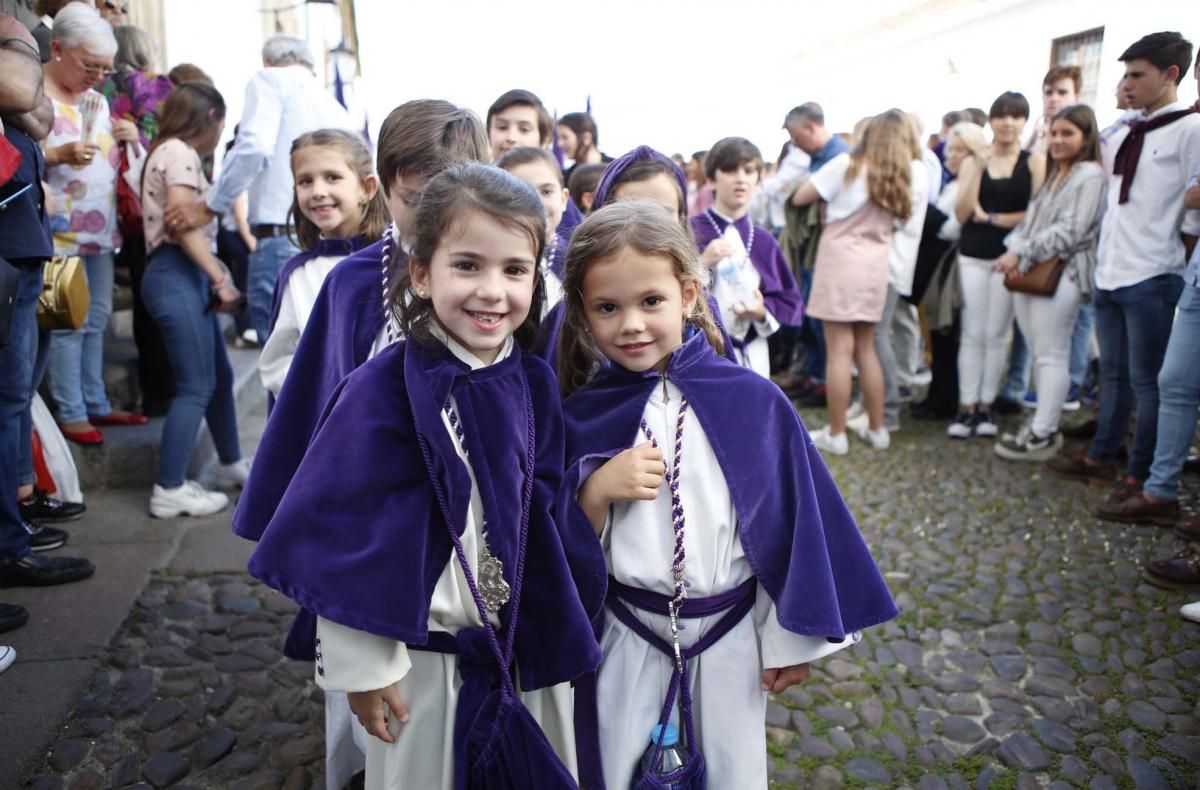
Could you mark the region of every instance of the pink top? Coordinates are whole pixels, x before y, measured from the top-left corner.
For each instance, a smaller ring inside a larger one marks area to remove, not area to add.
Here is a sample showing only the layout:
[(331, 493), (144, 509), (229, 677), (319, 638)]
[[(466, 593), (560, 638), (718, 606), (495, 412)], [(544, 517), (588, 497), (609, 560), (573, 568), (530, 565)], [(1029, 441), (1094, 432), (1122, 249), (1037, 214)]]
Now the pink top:
[[(165, 141), (155, 149), (146, 163), (142, 192), (143, 223), (148, 255), (164, 243), (175, 243), (175, 239), (170, 238), (164, 226), (163, 215), (167, 207), (168, 188), (172, 186), (185, 186), (194, 189), (196, 202), (204, 202), (210, 189), (199, 154), (193, 148), (177, 138)], [(216, 237), (217, 227), (215, 220), (200, 229), (211, 244)]]

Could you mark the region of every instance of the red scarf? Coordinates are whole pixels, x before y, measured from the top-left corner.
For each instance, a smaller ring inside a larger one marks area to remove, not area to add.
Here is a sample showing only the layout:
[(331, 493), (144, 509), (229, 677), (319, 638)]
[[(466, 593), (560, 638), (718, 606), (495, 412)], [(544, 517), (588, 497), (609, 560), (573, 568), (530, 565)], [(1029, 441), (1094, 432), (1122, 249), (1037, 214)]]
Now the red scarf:
[(1130, 131), (1119, 147), (1114, 162), (1114, 175), (1122, 175), (1119, 199), (1119, 205), (1127, 202), (1142, 150), (1146, 133), (1150, 132), (1168, 125), (1184, 117), (1197, 112), (1194, 107), (1162, 114), (1150, 120), (1134, 121), (1130, 124)]

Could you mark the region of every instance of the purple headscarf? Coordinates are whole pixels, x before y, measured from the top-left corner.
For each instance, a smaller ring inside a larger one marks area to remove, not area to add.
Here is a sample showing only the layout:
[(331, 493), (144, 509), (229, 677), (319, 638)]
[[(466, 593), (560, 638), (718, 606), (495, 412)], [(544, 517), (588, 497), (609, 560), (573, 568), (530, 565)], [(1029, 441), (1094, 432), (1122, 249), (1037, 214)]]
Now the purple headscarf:
[(631, 166), (640, 162), (657, 161), (665, 165), (674, 176), (681, 190), (682, 206), (685, 213), (688, 202), (688, 189), (686, 177), (681, 168), (669, 157), (644, 144), (608, 164), (603, 173), (594, 195), (594, 208), (598, 208), (610, 202), (610, 194), (621, 175)]

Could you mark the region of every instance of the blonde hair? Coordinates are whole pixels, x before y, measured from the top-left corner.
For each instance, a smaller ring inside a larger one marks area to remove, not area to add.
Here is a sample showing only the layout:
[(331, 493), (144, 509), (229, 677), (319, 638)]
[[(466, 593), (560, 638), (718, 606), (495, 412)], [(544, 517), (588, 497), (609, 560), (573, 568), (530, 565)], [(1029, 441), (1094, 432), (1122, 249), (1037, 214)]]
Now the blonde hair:
[(947, 141), (951, 137), (958, 137), (971, 154), (981, 158), (986, 155), (987, 145), (983, 128), (979, 125), (971, 121), (962, 121), (952, 125), (947, 134)]
[(912, 162), (920, 157), (920, 148), (909, 117), (899, 109), (890, 109), (870, 119), (857, 140), (851, 154), (851, 161), (845, 176), (845, 184), (853, 182), (862, 167), (866, 165), (868, 194), (871, 201), (901, 221), (906, 221), (912, 216)]
[(706, 273), (700, 263), (694, 242), (672, 213), (658, 204), (644, 200), (630, 200), (611, 203), (594, 211), (576, 228), (565, 258), (563, 284), (565, 310), (558, 351), (559, 380), (564, 397), (587, 384), (601, 364), (604, 358), (587, 328), (583, 302), (583, 281), (592, 264), (609, 258), (629, 247), (644, 255), (667, 259), (681, 286), (694, 282), (697, 289), (697, 300), (688, 321), (704, 333), (710, 345), (721, 355), (725, 350), (721, 333), (708, 306), (704, 285)]

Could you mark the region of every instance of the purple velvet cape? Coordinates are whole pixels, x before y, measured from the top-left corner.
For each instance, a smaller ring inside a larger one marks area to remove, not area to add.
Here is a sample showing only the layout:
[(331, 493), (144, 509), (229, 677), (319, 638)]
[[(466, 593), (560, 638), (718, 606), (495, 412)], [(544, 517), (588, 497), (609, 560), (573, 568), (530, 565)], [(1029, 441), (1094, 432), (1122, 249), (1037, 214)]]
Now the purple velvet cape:
[[(564, 553), (564, 543), (585, 545), (572, 554), (581, 563), (576, 574), (604, 579), (604, 561), (591, 526), (577, 521), (570, 523), (573, 533), (561, 533), (552, 513), (563, 470), (563, 423), (557, 384), (542, 361), (517, 349), (505, 360), (473, 372), (439, 344), (397, 343), (345, 378), (326, 408), (310, 446), (250, 559), (249, 572), (313, 613), (352, 628), (418, 646), (427, 644), (430, 598), (454, 549), (415, 436), (419, 433), (426, 439), (458, 530), (465, 524), (472, 480), (441, 420), (443, 403), (453, 393), (487, 521), (489, 545), (512, 583), (526, 462), (525, 388), (529, 388), (535, 415), (536, 456), (524, 586), (514, 651), (522, 689), (530, 690), (569, 681), (597, 667), (601, 655), (589, 621), (602, 605), (594, 590), (586, 607), (577, 593)], [(512, 613), (501, 609), (502, 625)]]
[(270, 316), (269, 329), (273, 330), (276, 324), (286, 284), (295, 270), (317, 257), (346, 257), (368, 245), (364, 235), (357, 235), (349, 239), (319, 239), (316, 246), (312, 249), (302, 252), (288, 260), (281, 269), (276, 282)]
[[(766, 308), (781, 325), (797, 327), (801, 325), (804, 312), (804, 300), (787, 261), (771, 233), (761, 226), (755, 226), (753, 248), (748, 250), (750, 259), (760, 274), (761, 280), (760, 288)], [(701, 252), (724, 232), (729, 223), (710, 211), (690, 218), (691, 225), (698, 248)], [(751, 220), (747, 215), (733, 223), (745, 243), (748, 243)], [(715, 222), (719, 231), (715, 230), (709, 218)]]
[[(755, 576), (774, 602), (780, 624), (793, 633), (841, 640), (847, 634), (896, 617), (897, 608), (853, 518), (792, 404), (770, 381), (715, 354), (702, 333), (696, 333), (671, 357), (666, 376), (682, 390), (711, 444), (730, 492), (739, 523), (740, 539)], [(636, 374), (612, 363), (590, 384), (565, 399), (568, 470), (560, 490), (559, 521), (588, 523), (575, 498), (587, 470), (633, 445), (650, 391), (662, 381), (656, 370)]]
[(363, 248), (340, 261), (325, 279), (299, 343), (286, 382), (274, 406), (255, 457), (255, 462), (233, 517), (233, 532), (244, 538), (257, 541), (271, 519), (309, 445), (325, 407), (341, 380), (365, 362), (386, 318), (382, 300), (381, 270), (384, 241)]

